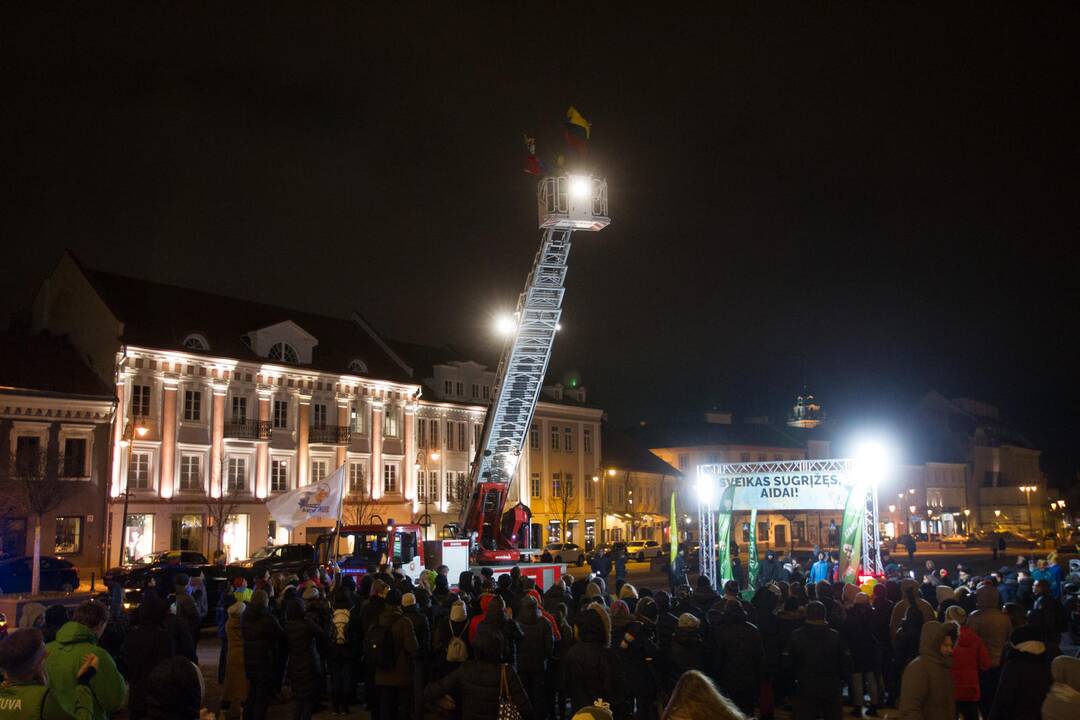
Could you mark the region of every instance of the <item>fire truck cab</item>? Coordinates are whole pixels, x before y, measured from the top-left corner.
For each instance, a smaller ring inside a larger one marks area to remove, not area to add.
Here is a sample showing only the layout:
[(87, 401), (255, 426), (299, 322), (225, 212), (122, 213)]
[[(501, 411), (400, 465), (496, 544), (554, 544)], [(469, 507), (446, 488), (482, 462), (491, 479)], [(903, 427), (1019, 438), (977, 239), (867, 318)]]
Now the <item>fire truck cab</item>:
[(328, 566), (336, 557), (338, 566), (345, 575), (361, 576), (376, 572), (381, 564), (387, 564), (398, 569), (415, 582), (425, 568), (423, 530), (420, 525), (412, 524), (397, 525), (391, 521), (384, 525), (343, 525), (337, 533), (333, 532), (322, 535), (318, 540), (317, 549), (319, 561)]

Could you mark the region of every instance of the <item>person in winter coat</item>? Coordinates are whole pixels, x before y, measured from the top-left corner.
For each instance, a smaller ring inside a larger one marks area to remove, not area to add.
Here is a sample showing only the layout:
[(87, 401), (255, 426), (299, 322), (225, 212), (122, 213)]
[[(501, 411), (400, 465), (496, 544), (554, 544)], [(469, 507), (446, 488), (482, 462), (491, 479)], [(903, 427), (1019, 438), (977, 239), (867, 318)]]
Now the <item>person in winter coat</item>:
[(901, 599), (894, 604), (890, 621), (890, 632), (894, 642), (901, 622), (905, 618), (909, 605), (914, 605), (919, 609), (924, 621), (934, 620), (935, 616), (934, 608), (924, 599), (919, 596), (918, 591), (919, 586), (914, 579), (906, 578), (900, 582)]
[(244, 720), (265, 720), (269, 701), (279, 680), (276, 674), (276, 657), (284, 653), (284, 631), (274, 614), (268, 608), (269, 600), (266, 592), (261, 590), (253, 593), (251, 600), (244, 612), (241, 625), (245, 674), (249, 684), (248, 696), (244, 706)]
[(197, 662), (197, 644), (202, 621), (202, 615), (200, 615), (196, 604), (190, 595), (188, 590), (189, 578), (186, 574), (180, 573), (174, 576), (175, 592), (175, 615), (189, 634), (192, 641), (192, 652), (188, 659)]
[(670, 671), (668, 687), (673, 687), (681, 676), (688, 671), (704, 671), (706, 667), (706, 649), (702, 639), (700, 623), (697, 617), (689, 613), (684, 613), (677, 618), (677, 627), (670, 645), (668, 653)]
[(241, 602), (233, 602), (229, 607), (225, 627), (227, 646), (226, 666), (221, 698), (221, 708), (226, 718), (234, 718), (240, 715), (238, 711), (248, 696), (249, 686), (244, 663), (243, 618), (247, 605)]
[(918, 657), (911, 661), (904, 670), (898, 707), (900, 720), (956, 720), (956, 710), (952, 679), (950, 673), (950, 660), (958, 627), (951, 623), (941, 623), (934, 620), (922, 624)]
[(148, 716), (149, 720), (199, 720), (203, 717), (214, 717), (202, 707), (203, 693), (203, 682), (200, 670), (194, 663), (183, 657), (175, 656), (160, 663), (149, 675), (147, 693)]
[(989, 720), (1039, 720), (1042, 705), (1052, 683), (1051, 662), (1040, 628), (1029, 625), (1014, 630), (1005, 653), (997, 691), (991, 706)]
[(691, 612), (701, 620), (705, 620), (709, 610), (719, 597), (714, 590), (708, 577), (704, 575), (700, 575), (697, 580), (696, 588), (690, 598), (690, 604), (689, 611)]
[(796, 688), (795, 692), (796, 718), (840, 718), (842, 713), (842, 686), (849, 672), (850, 660), (840, 634), (826, 624), (826, 609), (822, 603), (815, 601), (807, 604), (805, 624), (793, 632), (784, 650), (783, 658), (795, 680)]
[(417, 652), (413, 659), (413, 707), (422, 709), (422, 698), (427, 676), (431, 653), (431, 632), (427, 616), (421, 610), (416, 599), (416, 593), (423, 593), (421, 589), (414, 593), (407, 593), (402, 596), (402, 613), (412, 624), (417, 643)]
[(504, 676), (510, 699), (524, 720), (534, 720), (533, 708), (518, 676), (512, 667), (500, 662), (501, 646), (495, 634), (486, 632), (478, 635), (472, 647), (474, 656), (441, 680), (431, 683), (425, 689), (424, 698), (428, 703), (439, 702), (441, 706), (459, 708), (461, 720), (490, 720), (498, 716), (498, 706)]
[(400, 607), (401, 597), (397, 590), (391, 590), (387, 596), (386, 603), (379, 617), (378, 624), (384, 637), (389, 635), (395, 655), (393, 667), (375, 667), (375, 683), (378, 689), (381, 720), (391, 720), (411, 717), (414, 700), (412, 690), (415, 660), (419, 647), (412, 623), (404, 615)]
[(54, 641), (60, 628), (69, 621), (68, 610), (62, 605), (54, 605), (47, 608), (44, 615), (45, 623), (42, 629), (44, 641), (47, 644)]
[(893, 704), (898, 691), (898, 674), (892, 672), (892, 645), (889, 624), (893, 607), (893, 602), (887, 598), (887, 587), (882, 584), (878, 584), (873, 587), (871, 628), (875, 639), (879, 654), (878, 663), (879, 671), (878, 680), (879, 692), (883, 697), (883, 702)]
[(45, 627), (45, 617), (46, 607), (39, 603), (31, 602), (22, 606), (17, 628), (23, 629), (34, 628), (41, 630)]
[(94, 712), (94, 697), (89, 684), (97, 665), (97, 655), (85, 654), (76, 674), (72, 706), (66, 709), (55, 703), (49, 702), (50, 695), (49, 678), (45, 670), (46, 651), (42, 633), (38, 628), (28, 627), (15, 630), (0, 642), (0, 670), (3, 674), (3, 682), (0, 686), (0, 718), (15, 720), (31, 719), (52, 720), (91, 720)]
[(565, 585), (561, 582), (556, 582), (543, 593), (543, 609), (554, 617), (558, 604), (565, 604), (569, 607), (572, 602), (569, 592)]
[(636, 588), (632, 585), (626, 582), (619, 591), (619, 599), (624, 602), (627, 606), (631, 615), (635, 613), (638, 600), (638, 593)]
[(727, 600), (715, 603), (708, 613), (709, 637), (707, 644), (711, 652), (711, 675), (725, 696), (729, 698), (747, 715), (751, 715), (757, 703), (760, 683), (765, 662), (764, 651), (759, 631), (754, 625), (748, 622), (742, 604), (736, 601)]
[(828, 555), (824, 552), (817, 553), (817, 561), (811, 567), (808, 581), (811, 585), (823, 581), (830, 580), (831, 566), (828, 560)]
[(342, 587), (334, 594), (332, 617), (332, 629), (327, 648), (327, 663), (330, 669), (331, 679), (331, 698), (335, 714), (348, 714), (355, 684), (353, 670), (362, 652), (362, 633), (359, 613), (354, 610), (350, 593)]
[(855, 596), (852, 607), (847, 613), (841, 629), (841, 634), (851, 655), (851, 703), (857, 715), (861, 714), (864, 702), (864, 693), (869, 696), (869, 708), (871, 717), (876, 713), (876, 709), (882, 705), (881, 689), (878, 685), (880, 655), (874, 630), (874, 618), (869, 596), (859, 591)]
[(681, 676), (664, 710), (661, 720), (744, 720), (748, 719), (730, 700), (723, 696), (709, 678), (699, 671), (691, 670)]
[(323, 630), (310, 616), (306, 615), (302, 601), (291, 601), (286, 609), (286, 621), (284, 629), (288, 651), (287, 674), (295, 703), (294, 720), (310, 720), (316, 701), (320, 695), (320, 686), (324, 681), (324, 677), (321, 673), (319, 646), (324, 645), (327, 639)]
[(108, 622), (108, 611), (103, 605), (95, 601), (89, 601), (78, 606), (72, 616), (72, 620), (61, 627), (54, 641), (46, 645), (47, 655), (45, 665), (50, 681), (50, 691), (47, 705), (56, 702), (65, 710), (75, 707), (77, 678), (86, 654), (97, 655), (97, 670), (90, 682), (90, 688), (94, 696), (92, 716), (94, 720), (106, 720), (114, 712), (122, 706), (126, 698), (127, 687), (112, 658), (106, 651), (98, 646), (98, 641)]
[[(657, 694), (657, 686), (653, 670), (658, 653), (653, 634), (653, 623), (644, 616), (637, 616), (626, 625), (620, 635), (615, 635), (613, 630), (613, 643), (616, 657), (620, 664), (627, 690), (627, 700), (632, 697), (636, 709), (634, 715), (638, 720), (654, 719)], [(639, 608), (648, 611), (653, 604), (651, 598), (643, 598), (638, 603)]]
[(980, 674), (980, 711), (984, 718), (989, 716), (991, 707), (998, 685), (1004, 648), (1013, 629), (1008, 615), (1004, 612), (997, 588), (989, 581), (981, 582), (976, 591), (976, 609), (967, 619), (966, 626), (977, 634), (986, 646), (989, 657), (989, 668)]
[(217, 635), (220, 643), (218, 667), (218, 685), (224, 684), (227, 660), (228, 640), (226, 633), (226, 626), (228, 618), (228, 608), (237, 601), (230, 591), (230, 586), (225, 580), (218, 585), (218, 601), (215, 608), (215, 619), (217, 627)]
[(452, 661), (448, 659), (447, 655), (452, 639), (460, 638), (465, 644), (468, 653), (468, 632), (469, 620), (465, 603), (457, 600), (451, 607), (449, 614), (436, 625), (433, 640), (433, 677), (438, 678), (446, 676), (460, 665), (460, 661)]
[(618, 671), (618, 662), (611, 648), (611, 623), (607, 612), (601, 605), (594, 603), (581, 611), (578, 615), (575, 630), (577, 640), (560, 663), (560, 685), (565, 695), (569, 697), (572, 712), (593, 704), (596, 699), (602, 698), (614, 707), (622, 703), (625, 695), (623, 680)]
[[(926, 622), (917, 605), (909, 604), (908, 609), (896, 635), (893, 646), (894, 669), (902, 684), (903, 672), (907, 665), (918, 655), (921, 642), (922, 627)], [(903, 689), (899, 687), (897, 697)]]
[(503, 648), (501, 658), (503, 663), (507, 663), (516, 668), (517, 650), (519, 644), (523, 637), (522, 629), (510, 615), (501, 598), (497, 596), (487, 596), (491, 599), (485, 602), (486, 611), (477, 624), (470, 642), (475, 641), (475, 636), (482, 632), (490, 632), (497, 633)]
[(770, 550), (766, 552), (764, 560), (761, 562), (757, 579), (758, 587), (767, 587), (770, 583), (781, 580), (780, 573), (781, 567), (779, 562), (777, 561), (775, 552)]
[(758, 628), (764, 653), (762, 685), (760, 696), (760, 716), (765, 720), (771, 717), (773, 710), (774, 684), (781, 668), (781, 657), (784, 641), (781, 636), (780, 621), (775, 612), (780, 600), (779, 595), (766, 585), (756, 591), (751, 601), (751, 610), (749, 620)]
[(1066, 656), (1060, 656), (1053, 659), (1051, 667), (1052, 684), (1042, 705), (1042, 720), (1074, 720), (1080, 716), (1080, 659)]
[(946, 610), (946, 621), (954, 623), (958, 626), (959, 632), (952, 656), (951, 671), (958, 714), (965, 720), (979, 720), (979, 705), (980, 695), (979, 676), (989, 668), (990, 658), (985, 645), (976, 633), (966, 624), (967, 616), (962, 607), (955, 605)]
[(550, 625), (542, 616), (535, 599), (532, 595), (525, 595), (516, 619), (524, 634), (518, 650), (517, 672), (534, 709), (534, 715), (539, 719), (547, 716), (546, 708), (551, 708), (552, 700), (546, 680), (547, 667), (554, 653), (554, 635)]
[(165, 602), (155, 593), (148, 593), (138, 609), (137, 623), (128, 634), (125, 640), (125, 654), (134, 660), (129, 666), (127, 679), (130, 684), (128, 703), (128, 710), (131, 720), (139, 720), (146, 716), (146, 689), (150, 672), (163, 660), (175, 654), (173, 640), (163, 626), (164, 620), (168, 612)]

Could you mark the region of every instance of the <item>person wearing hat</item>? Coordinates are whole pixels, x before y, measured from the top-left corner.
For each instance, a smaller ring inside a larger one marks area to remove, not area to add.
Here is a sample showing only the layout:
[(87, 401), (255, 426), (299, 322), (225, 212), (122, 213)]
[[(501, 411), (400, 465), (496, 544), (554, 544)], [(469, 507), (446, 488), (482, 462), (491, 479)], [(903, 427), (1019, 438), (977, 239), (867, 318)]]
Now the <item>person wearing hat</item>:
[(227, 654), (225, 663), (221, 702), (222, 713), (227, 718), (234, 718), (239, 716), (242, 704), (247, 698), (249, 686), (245, 671), (243, 634), (242, 633), (243, 615), (247, 607), (247, 603), (235, 602), (227, 610), (228, 619), (225, 624)]
[(991, 705), (989, 720), (1038, 720), (1041, 716), (1041, 707), (1052, 683), (1051, 664), (1052, 660), (1046, 646), (1042, 627), (1033, 624), (1019, 627), (1011, 633), (1008, 648), (1005, 653), (997, 690)]
[(1042, 720), (1074, 720), (1080, 716), (1080, 659), (1063, 655), (1052, 659), (1051, 670), (1053, 683), (1042, 705)]
[(95, 698), (89, 686), (98, 666), (98, 656), (92, 653), (84, 654), (75, 672), (71, 705), (65, 709), (50, 696), (49, 679), (45, 670), (46, 650), (42, 634), (39, 629), (32, 627), (17, 629), (0, 642), (0, 668), (4, 681), (0, 686), (0, 719), (40, 718), (44, 720), (66, 720), (73, 717), (77, 720), (92, 720), (95, 716)]
[(669, 671), (669, 681), (666, 686), (671, 688), (685, 672), (693, 670), (703, 670), (705, 666), (705, 658), (706, 652), (701, 633), (700, 621), (694, 614), (684, 613), (678, 617), (675, 631), (668, 651)]

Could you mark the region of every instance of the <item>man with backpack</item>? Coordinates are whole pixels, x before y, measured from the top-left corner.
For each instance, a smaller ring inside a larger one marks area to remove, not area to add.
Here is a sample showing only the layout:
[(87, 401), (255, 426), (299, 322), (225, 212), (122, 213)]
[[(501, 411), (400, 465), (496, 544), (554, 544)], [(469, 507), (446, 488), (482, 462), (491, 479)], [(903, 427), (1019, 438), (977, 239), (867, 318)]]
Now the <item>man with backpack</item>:
[(402, 613), (411, 623), (418, 647), (417, 653), (413, 659), (413, 686), (414, 706), (417, 710), (417, 717), (421, 715), (418, 709), (422, 707), (423, 691), (427, 677), (431, 648), (431, 637), (430, 628), (427, 617), (421, 610), (414, 593), (406, 593), (402, 598)]
[(375, 668), (375, 682), (379, 696), (379, 720), (408, 720), (413, 717), (413, 666), (419, 647), (413, 625), (401, 610), (401, 595), (396, 589), (387, 593), (385, 606), (379, 616), (378, 622), (366, 633), (364, 642), (366, 660)]
[(353, 676), (353, 665), (362, 652), (361, 639), (362, 632), (358, 614), (352, 612), (352, 606), (346, 593), (339, 591), (334, 596), (328, 660), (331, 678), (331, 694), (334, 713), (344, 715), (349, 714), (349, 705), (355, 683)]

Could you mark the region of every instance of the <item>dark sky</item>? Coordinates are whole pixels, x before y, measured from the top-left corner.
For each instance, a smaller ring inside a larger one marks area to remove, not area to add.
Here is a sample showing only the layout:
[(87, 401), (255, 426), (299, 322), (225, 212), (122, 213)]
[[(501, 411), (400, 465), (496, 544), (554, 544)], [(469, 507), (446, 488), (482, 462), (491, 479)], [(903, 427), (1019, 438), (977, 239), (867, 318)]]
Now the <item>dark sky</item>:
[(549, 2), (509, 11), (500, 3), (441, 3), (396, 13), (380, 3), (260, 5), (163, 3), (5, 7), (0, 19), (5, 63), (3, 244), (1, 318), (23, 306), (66, 246), (92, 267), (339, 315), (358, 308), (387, 334), (415, 341), (484, 344), (493, 310), (512, 307), (538, 243), (533, 181), (521, 172), (521, 133), (537, 133), (541, 154), (555, 153), (564, 109), (574, 103), (593, 124), (591, 163), (609, 179), (613, 224), (600, 234), (576, 234), (555, 368), (576, 373), (619, 423), (697, 412), (714, 403), (744, 413), (782, 414), (806, 381), (836, 418), (879, 417), (899, 412), (929, 388), (993, 401), (1051, 446), (1077, 445), (1080, 400), (1073, 343), (1080, 324), (1077, 250), (1077, 9), (1072, 3), (1008, 7), (927, 5), (785, 4), (705, 13), (627, 9), (627, 3)]

